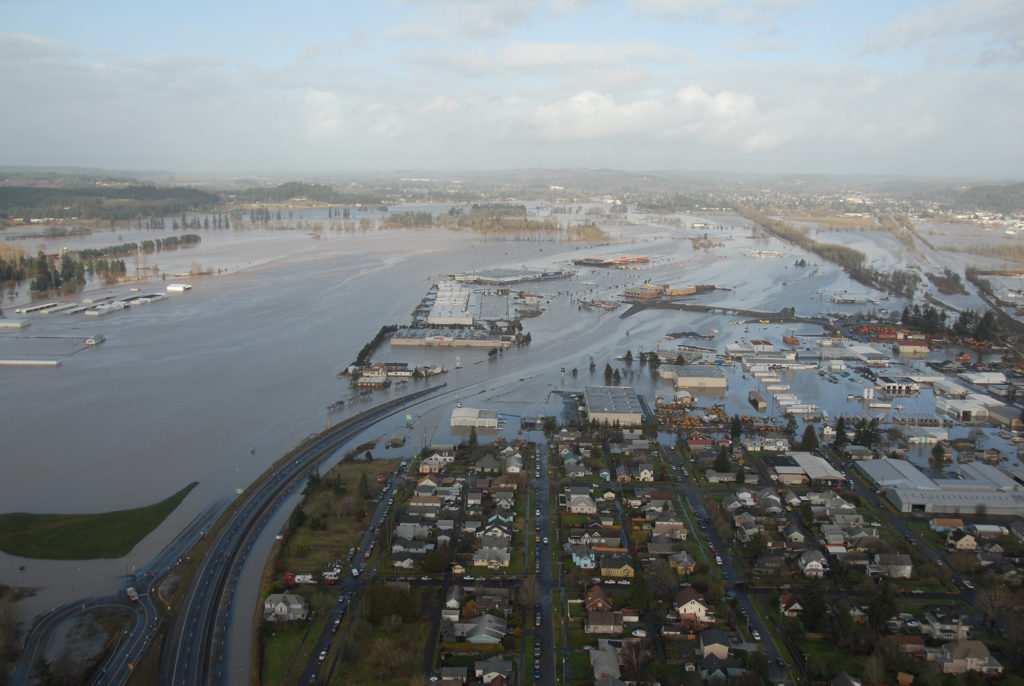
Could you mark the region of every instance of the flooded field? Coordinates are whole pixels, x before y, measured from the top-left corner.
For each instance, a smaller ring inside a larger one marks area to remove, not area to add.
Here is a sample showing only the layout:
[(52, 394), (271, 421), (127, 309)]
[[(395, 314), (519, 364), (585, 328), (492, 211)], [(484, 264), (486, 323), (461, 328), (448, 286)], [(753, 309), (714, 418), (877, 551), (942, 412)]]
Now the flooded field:
[[(716, 349), (745, 340), (821, 334), (813, 324), (760, 324), (726, 312), (730, 307), (774, 312), (791, 306), (801, 317), (885, 307), (898, 313), (907, 302), (870, 294), (879, 304), (836, 305), (832, 294), (869, 292), (835, 267), (775, 239), (753, 236), (746, 219), (715, 215), (715, 231), (665, 226), (663, 216), (630, 215), (619, 225), (606, 227), (612, 239), (598, 246), (541, 241), (483, 240), (477, 235), (436, 230), (327, 232), (319, 239), (300, 231), (262, 230), (202, 231), (199, 246), (150, 256), (165, 272), (184, 271), (194, 262), (214, 271), (214, 276), (189, 278), (193, 291), (103, 317), (32, 315), (29, 329), (0, 332), (0, 355), (40, 354), (44, 352), (62, 358), (56, 369), (3, 369), (5, 442), (0, 462), (6, 476), (0, 490), (5, 511), (94, 512), (145, 505), (160, 500), (195, 479), (200, 485), (159, 529), (122, 560), (59, 563), (0, 556), (0, 582), (15, 585), (30, 582), (45, 589), (25, 606), (35, 613), (69, 598), (68, 574), (77, 575), (77, 595), (115, 590), (118, 576), (147, 559), (211, 501), (231, 497), (302, 438), (370, 405), (428, 383), (416, 380), (364, 397), (335, 376), (384, 323), (405, 324), (431, 284), (449, 273), (492, 268), (570, 268), (579, 257), (649, 256), (651, 263), (632, 271), (580, 267), (572, 278), (531, 283), (523, 287), (540, 295), (543, 313), (522, 323), (534, 342), (490, 358), (485, 349), (381, 348), (374, 359), (444, 365), (448, 393), (401, 412), (355, 441), (402, 436), (406, 447), (375, 451), (377, 457), (405, 457), (432, 443), (458, 442), (448, 425), (454, 403), (497, 409), (505, 419), (504, 435), (518, 435), (520, 416), (559, 415), (566, 408), (560, 393), (602, 383), (607, 361), (623, 370), (623, 381), (651, 399), (672, 389), (635, 363), (631, 368), (614, 359), (628, 351), (675, 350), (667, 333), (692, 330), (714, 337), (698, 345)], [(621, 319), (625, 304), (614, 310), (584, 309), (579, 300), (620, 300), (624, 289), (645, 283), (715, 285), (715, 290), (690, 300), (720, 311), (694, 312), (649, 309)], [(832, 416), (861, 410), (848, 396), (862, 393), (862, 381), (826, 384), (811, 370), (786, 379), (805, 402), (818, 404)], [(729, 413), (748, 413), (747, 392), (758, 387), (737, 367), (728, 368), (730, 390), (719, 397), (698, 397), (701, 403), (721, 402)], [(74, 300), (164, 290), (164, 280), (107, 287), (94, 283)], [(58, 240), (71, 248), (156, 237), (161, 232), (126, 231)], [(103, 345), (83, 350), (79, 341), (98, 332), (107, 336)], [(28, 301), (21, 293), (6, 295), (5, 313)], [(868, 254), (893, 255), (885, 236)], [(779, 251), (780, 258), (751, 257), (743, 250)], [(880, 237), (868, 232), (856, 234), (858, 248)], [(344, 409), (329, 414), (326, 406), (345, 399)], [(679, 217), (681, 226), (689, 227), (694, 218)]]

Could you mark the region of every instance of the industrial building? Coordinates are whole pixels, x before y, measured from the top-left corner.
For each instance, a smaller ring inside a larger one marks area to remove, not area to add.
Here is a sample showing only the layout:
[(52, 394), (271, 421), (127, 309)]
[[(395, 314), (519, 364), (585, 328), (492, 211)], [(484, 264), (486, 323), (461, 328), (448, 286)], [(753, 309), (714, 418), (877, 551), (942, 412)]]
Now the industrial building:
[(905, 513), (974, 514), (1024, 516), (1024, 490), (1010, 475), (995, 467), (979, 463), (962, 464), (957, 467), (958, 478), (931, 479), (908, 461), (884, 458), (857, 464), (857, 468), (877, 490), (882, 491), (898, 510)]
[(727, 386), (727, 379), (725, 373), (720, 367), (709, 365), (676, 365), (674, 369), (674, 384), (676, 389), (698, 390), (702, 389), (715, 390), (725, 390)]
[(471, 289), (453, 280), (447, 280), (438, 284), (434, 302), (427, 317), (427, 322), (433, 326), (451, 326), (456, 325), (471, 326), (475, 321), (470, 309), (470, 303)]
[(618, 424), (623, 426), (640, 425), (644, 419), (644, 411), (639, 396), (631, 387), (587, 386), (583, 389), (586, 410), (590, 419), (599, 423)]
[(452, 428), (465, 427), (469, 427), (481, 429), (497, 429), (499, 426), (499, 416), (497, 411), (484, 409), (457, 407), (452, 410), (450, 422)]

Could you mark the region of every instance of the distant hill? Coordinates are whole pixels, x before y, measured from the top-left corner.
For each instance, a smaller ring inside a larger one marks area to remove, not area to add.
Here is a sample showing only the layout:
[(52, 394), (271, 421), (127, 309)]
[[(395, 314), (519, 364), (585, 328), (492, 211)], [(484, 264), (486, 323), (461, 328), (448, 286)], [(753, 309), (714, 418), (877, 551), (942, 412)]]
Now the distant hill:
[(369, 205), (380, 204), (382, 200), (380, 193), (371, 191), (356, 191), (352, 192), (339, 190), (323, 184), (313, 184), (298, 182), (287, 182), (276, 186), (251, 188), (238, 191), (233, 194), (236, 201), (246, 203), (281, 204), (293, 199), (304, 198), (313, 202), (329, 204), (360, 204)]
[(963, 209), (978, 210), (1010, 215), (1024, 213), (1024, 183), (1015, 183), (1015, 184), (975, 186), (964, 191), (956, 201), (957, 205)]
[(142, 217), (157, 217), (212, 208), (222, 201), (219, 196), (198, 189), (186, 187), (160, 187), (141, 185), (105, 186), (96, 185), (83, 187), (0, 186), (0, 217), (38, 217), (119, 220), (129, 220)]

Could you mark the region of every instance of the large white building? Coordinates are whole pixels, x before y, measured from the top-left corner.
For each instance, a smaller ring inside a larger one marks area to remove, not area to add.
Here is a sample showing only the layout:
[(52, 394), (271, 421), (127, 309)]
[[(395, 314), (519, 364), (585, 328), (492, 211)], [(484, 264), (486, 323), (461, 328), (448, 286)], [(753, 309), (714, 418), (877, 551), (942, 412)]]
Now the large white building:
[(644, 412), (638, 394), (631, 387), (585, 386), (584, 391), (585, 405), (589, 418), (600, 423), (617, 424), (624, 426), (630, 426), (642, 424), (644, 417)]
[(885, 493), (886, 497), (902, 512), (911, 513), (1003, 515), (1024, 516), (1024, 490), (1012, 477), (995, 467), (978, 463), (959, 465), (957, 479), (931, 479), (908, 461), (884, 458), (858, 463), (857, 467), (877, 489)]
[(452, 428), (463, 427), (471, 427), (481, 429), (497, 429), (499, 424), (499, 416), (497, 411), (484, 409), (457, 407), (452, 410), (450, 423)]

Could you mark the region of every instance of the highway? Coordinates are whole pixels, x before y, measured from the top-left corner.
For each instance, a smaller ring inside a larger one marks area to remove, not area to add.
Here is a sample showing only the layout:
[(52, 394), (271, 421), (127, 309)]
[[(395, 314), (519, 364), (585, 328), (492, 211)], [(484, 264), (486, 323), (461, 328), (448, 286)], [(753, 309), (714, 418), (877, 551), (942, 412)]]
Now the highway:
[(311, 471), (340, 447), (360, 432), (415, 400), (442, 388), (443, 384), (395, 399), (346, 420), (332, 429), (306, 442), (291, 461), (263, 477), (243, 501), (235, 504), (235, 509), (202, 561), (186, 594), (182, 608), (165, 644), (161, 660), (160, 683), (169, 686), (222, 683), (224, 678), (225, 638), (230, 622), (234, 589), (249, 551), (268, 520), (286, 499), (305, 483)]
[(114, 596), (88, 598), (70, 602), (37, 618), (26, 639), (26, 644), (12, 677), (12, 683), (29, 683), (39, 657), (45, 656), (59, 626), (68, 621), (78, 621), (74, 618), (80, 613), (103, 608), (119, 608), (133, 614), (133, 624), (119, 639), (113, 652), (107, 659), (93, 683), (101, 686), (125, 683), (155, 634), (160, 618), (151, 590), (165, 576), (174, 569), (181, 560), (213, 525), (226, 507), (226, 502), (222, 501), (209, 505), (149, 563), (126, 578), (125, 587), (136, 586), (140, 600), (132, 603), (123, 591)]

